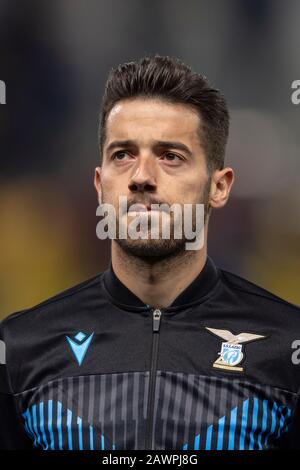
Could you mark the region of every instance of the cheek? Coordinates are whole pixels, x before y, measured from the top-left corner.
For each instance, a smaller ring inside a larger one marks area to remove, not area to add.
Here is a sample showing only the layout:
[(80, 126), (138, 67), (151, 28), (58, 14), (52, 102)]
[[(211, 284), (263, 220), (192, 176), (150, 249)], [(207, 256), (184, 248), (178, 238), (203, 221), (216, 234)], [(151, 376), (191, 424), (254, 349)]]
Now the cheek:
[(184, 198), (189, 198), (192, 202), (196, 202), (202, 197), (204, 189), (208, 183), (208, 175), (206, 171), (206, 167), (201, 165), (193, 167), (193, 171), (189, 171), (189, 172), (183, 180), (182, 182), (182, 186), (184, 193)]
[(202, 186), (201, 182), (198, 177), (193, 176), (189, 179), (186, 179), (183, 181), (170, 182), (166, 188), (166, 190), (172, 198), (175, 202), (184, 203), (193, 203), (198, 201), (200, 196), (202, 193)]
[(116, 190), (120, 185), (120, 178), (117, 178), (108, 170), (102, 172), (101, 183), (102, 188), (103, 192), (105, 191), (107, 195), (111, 192), (115, 192)]
[(128, 192), (128, 185), (122, 179), (118, 178), (109, 177), (109, 175), (105, 175), (101, 181), (102, 197), (103, 202), (112, 204), (116, 209), (119, 204), (119, 196), (126, 196)]

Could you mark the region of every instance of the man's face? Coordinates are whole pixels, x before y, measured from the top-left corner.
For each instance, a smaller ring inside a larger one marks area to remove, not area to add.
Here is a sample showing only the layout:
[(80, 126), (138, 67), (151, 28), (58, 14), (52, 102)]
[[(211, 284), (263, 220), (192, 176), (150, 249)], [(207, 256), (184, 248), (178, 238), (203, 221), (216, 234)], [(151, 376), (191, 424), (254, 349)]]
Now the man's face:
[[(199, 141), (199, 115), (187, 105), (168, 103), (162, 100), (137, 98), (123, 101), (116, 104), (109, 114), (106, 125), (106, 137), (103, 148), (102, 167), (96, 171), (96, 185), (102, 202), (113, 204), (117, 215), (117, 233), (120, 224), (129, 223), (138, 215), (123, 213), (119, 219), (119, 196), (126, 196), (128, 208), (133, 204), (140, 203), (145, 205), (166, 203), (170, 206), (175, 203), (180, 205), (201, 203), (205, 205), (205, 212), (207, 212), (210, 186), (210, 179), (207, 172), (205, 157)], [(115, 239), (127, 252), (133, 255), (148, 258), (161, 258), (176, 254), (185, 249), (186, 238), (177, 239), (172, 236), (170, 239), (136, 239)], [(172, 212), (168, 215), (164, 214), (164, 220), (171, 224), (171, 235), (177, 222)], [(146, 218), (151, 214), (144, 213)], [(160, 221), (163, 214), (159, 213)]]

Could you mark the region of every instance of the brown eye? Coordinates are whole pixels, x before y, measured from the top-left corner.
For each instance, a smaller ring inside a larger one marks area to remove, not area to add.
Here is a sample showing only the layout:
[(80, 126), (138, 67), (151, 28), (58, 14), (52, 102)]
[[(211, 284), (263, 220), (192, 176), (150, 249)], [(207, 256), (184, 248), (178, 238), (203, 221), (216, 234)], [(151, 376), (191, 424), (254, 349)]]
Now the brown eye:
[(127, 155), (127, 153), (123, 151), (117, 151), (119, 152), (115, 152), (112, 156), (112, 159), (114, 160), (121, 161), (125, 159), (123, 157)]
[(179, 161), (182, 159), (179, 156), (174, 153), (170, 152), (165, 153), (164, 155), (168, 161)]

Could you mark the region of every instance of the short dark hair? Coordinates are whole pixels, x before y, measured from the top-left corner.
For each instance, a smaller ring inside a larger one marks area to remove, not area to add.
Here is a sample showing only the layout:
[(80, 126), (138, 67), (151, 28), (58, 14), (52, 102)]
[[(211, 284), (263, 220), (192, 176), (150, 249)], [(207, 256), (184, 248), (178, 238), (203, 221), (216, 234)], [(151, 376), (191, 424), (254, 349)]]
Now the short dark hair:
[(207, 167), (210, 174), (214, 169), (222, 169), (224, 165), (225, 150), (229, 131), (229, 114), (226, 100), (219, 90), (211, 87), (206, 77), (195, 72), (188, 66), (174, 57), (155, 55), (143, 58), (138, 62), (130, 62), (122, 64), (110, 71), (105, 87), (99, 121), (98, 137), (102, 161), (103, 146), (106, 136), (106, 123), (109, 113), (116, 103), (122, 100), (141, 97), (146, 98), (160, 98), (169, 102), (191, 105), (198, 113), (201, 120), (199, 130), (200, 142), (206, 156)]

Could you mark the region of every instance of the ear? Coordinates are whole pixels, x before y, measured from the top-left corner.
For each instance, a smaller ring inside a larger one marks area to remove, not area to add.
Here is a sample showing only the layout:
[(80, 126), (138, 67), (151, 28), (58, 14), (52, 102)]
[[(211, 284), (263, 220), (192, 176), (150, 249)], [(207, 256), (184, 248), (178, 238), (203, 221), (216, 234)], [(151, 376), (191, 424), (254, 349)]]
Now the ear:
[(230, 192), (235, 178), (233, 169), (229, 167), (223, 168), (225, 169), (215, 171), (212, 176), (211, 188), (210, 197), (210, 204), (213, 208), (217, 209), (223, 207), (227, 202), (229, 198)]
[(97, 167), (95, 168), (94, 179), (94, 185), (98, 196), (98, 200), (99, 204), (102, 204), (102, 199), (101, 180), (101, 167)]

